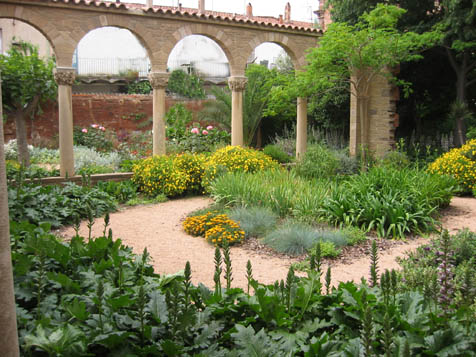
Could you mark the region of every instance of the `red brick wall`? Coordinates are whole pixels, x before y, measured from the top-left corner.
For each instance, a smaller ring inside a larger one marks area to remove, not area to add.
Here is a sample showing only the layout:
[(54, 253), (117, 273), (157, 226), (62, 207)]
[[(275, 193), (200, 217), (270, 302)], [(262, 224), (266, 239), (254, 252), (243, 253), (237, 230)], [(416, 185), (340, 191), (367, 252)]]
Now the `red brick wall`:
[[(73, 126), (88, 127), (92, 124), (98, 124), (115, 131), (118, 135), (122, 132), (151, 129), (151, 125), (144, 128), (139, 125), (152, 117), (152, 96), (146, 95), (124, 95), (120, 94), (116, 95), (106, 94), (73, 94), (72, 100), (73, 106)], [(28, 137), (37, 143), (39, 139), (52, 139), (58, 135), (58, 106), (56, 102), (51, 102), (44, 105), (42, 114), (36, 116), (35, 121), (28, 120), (27, 126), (28, 130)], [(194, 118), (203, 107), (204, 100), (197, 100), (183, 101), (168, 97), (166, 99), (166, 111), (173, 105), (181, 102), (190, 110), (194, 113)], [(15, 138), (15, 129), (13, 120), (10, 118), (4, 126), (5, 142), (11, 139)]]

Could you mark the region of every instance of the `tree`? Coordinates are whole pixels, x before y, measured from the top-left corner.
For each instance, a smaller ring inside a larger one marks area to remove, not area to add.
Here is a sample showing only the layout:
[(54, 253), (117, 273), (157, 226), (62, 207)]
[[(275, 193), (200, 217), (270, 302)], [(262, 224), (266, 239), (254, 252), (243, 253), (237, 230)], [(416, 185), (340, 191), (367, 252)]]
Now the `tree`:
[[(441, 5), (441, 9), (443, 18), (440, 24), (440, 28), (444, 33), (443, 45), (450, 64), (456, 75), (456, 98), (457, 106), (468, 106), (467, 93), (468, 88), (476, 83), (476, 2), (472, 0), (444, 0)], [(466, 130), (464, 116), (455, 116), (455, 142), (459, 147), (465, 143), (466, 135)]]
[[(0, 331), (3, 331), (0, 335), (0, 346), (2, 346), (2, 353), (8, 357), (14, 357), (19, 356), (19, 349), (16, 319), (15, 302), (13, 287), (13, 275), (10, 244), (8, 202), (8, 196), (6, 180), (3, 125), (0, 128)], [(0, 118), (3, 118), (2, 107), (2, 90), (0, 84)], [(1, 71), (0, 72), (0, 83), (2, 82)]]
[(299, 74), (298, 90), (309, 95), (316, 92), (324, 92), (341, 88), (347, 88), (357, 99), (357, 109), (360, 127), (360, 142), (365, 150), (368, 143), (369, 120), (367, 107), (370, 84), (378, 76), (385, 76), (404, 86), (408, 94), (408, 84), (398, 80), (390, 74), (390, 69), (398, 65), (402, 62), (412, 61), (421, 58), (419, 51), (434, 44), (439, 38), (438, 34), (434, 32), (419, 34), (410, 31), (402, 33), (398, 31), (396, 27), (398, 20), (406, 11), (398, 7), (379, 4), (369, 13), (365, 13), (357, 24), (353, 25), (336, 22), (332, 23), (321, 39), (318, 47), (311, 50), (308, 55), (308, 62), (307, 71)]
[(19, 160), (21, 164), (28, 166), (30, 162), (29, 157), (27, 139), (26, 119), (32, 117), (37, 111), (41, 102), (55, 97), (57, 88), (53, 75), (54, 62), (51, 58), (45, 61), (40, 58), (36, 47), (26, 42), (19, 42), (11, 47), (6, 55), (0, 55), (0, 71), (2, 72), (3, 80), (2, 84), (3, 88), (3, 107), (8, 115), (12, 115), (15, 120), (16, 132)]

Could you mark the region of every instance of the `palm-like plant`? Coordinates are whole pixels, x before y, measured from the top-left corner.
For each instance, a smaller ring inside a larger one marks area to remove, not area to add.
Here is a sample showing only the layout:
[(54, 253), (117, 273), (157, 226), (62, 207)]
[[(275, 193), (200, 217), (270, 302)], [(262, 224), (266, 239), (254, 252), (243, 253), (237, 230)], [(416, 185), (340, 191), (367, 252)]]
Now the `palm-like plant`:
[[(263, 117), (263, 113), (268, 101), (268, 96), (273, 84), (273, 72), (262, 66), (258, 65), (250, 65), (246, 72), (248, 80), (243, 100), (243, 136), (245, 145), (250, 145), (260, 124)], [(200, 115), (200, 120), (210, 121), (221, 125), (225, 128), (231, 130), (231, 91), (227, 88), (223, 89), (215, 86), (211, 91), (217, 100), (206, 103)]]

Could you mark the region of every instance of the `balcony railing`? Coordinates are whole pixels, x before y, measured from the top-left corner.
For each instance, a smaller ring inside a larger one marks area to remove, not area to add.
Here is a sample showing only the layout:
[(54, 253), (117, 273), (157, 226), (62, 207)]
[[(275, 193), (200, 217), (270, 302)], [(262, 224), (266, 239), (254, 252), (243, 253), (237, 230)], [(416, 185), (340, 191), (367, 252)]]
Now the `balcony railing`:
[[(137, 75), (143, 78), (147, 77), (150, 70), (150, 62), (148, 58), (85, 58), (79, 57), (73, 65), (76, 69), (78, 75), (87, 76), (97, 76), (101, 75), (112, 76), (123, 76), (125, 77)], [(195, 61), (175, 60), (168, 63), (168, 70), (172, 71), (176, 69), (180, 69), (188, 73), (194, 73), (205, 79), (221, 78), (225, 78), (230, 75), (229, 64), (227, 63), (204, 61)]]

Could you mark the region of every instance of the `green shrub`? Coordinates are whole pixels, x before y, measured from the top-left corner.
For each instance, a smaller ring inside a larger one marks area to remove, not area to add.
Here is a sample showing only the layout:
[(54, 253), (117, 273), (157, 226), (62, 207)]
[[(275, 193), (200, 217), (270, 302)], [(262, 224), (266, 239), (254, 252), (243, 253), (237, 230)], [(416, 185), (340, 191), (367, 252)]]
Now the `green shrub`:
[(280, 163), (289, 163), (293, 161), (293, 157), (291, 156), (283, 150), (280, 146), (273, 144), (268, 144), (270, 145), (266, 145), (263, 149), (263, 153), (269, 156)]
[(231, 219), (239, 223), (240, 226), (244, 231), (247, 237), (259, 237), (263, 235), (272, 228), (275, 227), (278, 217), (276, 214), (269, 209), (264, 207), (241, 207), (231, 210), (228, 214)]
[(455, 189), (454, 182), (451, 178), (410, 169), (403, 169), (399, 170), (388, 167), (374, 167), (367, 172), (357, 176), (353, 176), (333, 189), (323, 203), (321, 214), (328, 221), (337, 225), (352, 225), (360, 227), (366, 231), (375, 229), (379, 236), (404, 237), (406, 233), (433, 230), (435, 226), (435, 221), (433, 217), (437, 209), (448, 205)]
[(297, 223), (289, 223), (268, 233), (262, 240), (263, 243), (269, 246), (278, 252), (290, 255), (301, 255), (307, 252), (318, 240), (317, 232), (309, 226)]
[(133, 174), (132, 181), (138, 185), (140, 191), (151, 197), (154, 197), (160, 194), (164, 194), (169, 197), (173, 197), (181, 195), (186, 191), (189, 180), (189, 176), (177, 167), (176, 167), (172, 158), (165, 156), (153, 156), (153, 157), (139, 161), (133, 167)]
[(318, 230), (317, 233), (318, 241), (323, 242), (328, 242), (332, 243), (335, 247), (340, 247), (348, 245), (348, 238), (344, 231), (336, 230), (337, 231), (329, 230)]
[(459, 148), (455, 148), (441, 156), (428, 166), (428, 170), (431, 172), (443, 175), (451, 175), (461, 186), (465, 192), (471, 192), (472, 189), (476, 187), (476, 139), (470, 140), (464, 145)]
[(308, 149), (301, 160), (299, 160), (295, 168), (297, 174), (308, 179), (321, 178), (331, 178), (335, 176), (339, 167), (339, 159), (336, 157), (335, 152), (322, 145), (317, 144), (308, 147)]
[(402, 169), (406, 168), (410, 166), (410, 161), (406, 153), (399, 151), (393, 150), (395, 151), (390, 151), (386, 153), (385, 154), (380, 160), (379, 164), (382, 166), (389, 167), (397, 169)]
[(228, 146), (218, 150), (210, 156), (205, 168), (205, 174), (203, 180), (203, 185), (206, 189), (221, 173), (228, 172), (248, 172), (252, 173), (269, 169), (274, 170), (279, 169), (279, 164), (271, 158), (261, 152), (252, 149), (235, 146)]
[(349, 245), (356, 245), (367, 240), (367, 237), (364, 231), (357, 227), (350, 226), (346, 226), (341, 229), (342, 233), (346, 235), (347, 243)]
[(93, 124), (89, 127), (75, 127), (73, 131), (73, 140), (75, 145), (79, 146), (83, 146), (94, 149), (101, 152), (107, 152), (111, 151), (114, 147), (115, 136), (113, 132), (100, 125), (96, 124)]
[(111, 181), (101, 181), (96, 184), (97, 188), (105, 192), (116, 199), (119, 203), (123, 203), (137, 198), (137, 194), (138, 186), (130, 180), (117, 182)]
[(317, 252), (317, 244), (320, 244), (321, 254), (322, 257), (332, 258), (336, 258), (337, 257), (341, 254), (341, 250), (337, 248), (335, 244), (331, 241), (321, 240), (319, 242), (315, 244), (313, 248), (310, 249), (309, 254), (309, 255), (313, 255), (315, 256)]
[(116, 210), (115, 199), (99, 188), (95, 187), (80, 186), (73, 183), (67, 183), (63, 186), (43, 186), (30, 184), (26, 185), (22, 184), (8, 188), (8, 197), (9, 213), (10, 219), (18, 222), (25, 221), (35, 224), (42, 222), (47, 222), (56, 228), (64, 224), (72, 224), (74, 217), (83, 218), (87, 218), (91, 212), (94, 217), (98, 217), (103, 215), (108, 212)]
[[(459, 231), (456, 235), (449, 236), (447, 232), (441, 233), (439, 237), (433, 240), (430, 244), (419, 247), (416, 251), (409, 254), (408, 257), (399, 261), (402, 268), (401, 274), (406, 284), (401, 284), (401, 289), (405, 291), (416, 290), (423, 292), (429, 298), (437, 299), (441, 297), (443, 281), (449, 279), (448, 283), (450, 283), (452, 291), (446, 291), (448, 307), (462, 304), (471, 305), (476, 297), (476, 280), (474, 272), (476, 271), (476, 233), (470, 231), (466, 229)], [(447, 262), (443, 259), (447, 253)]]

